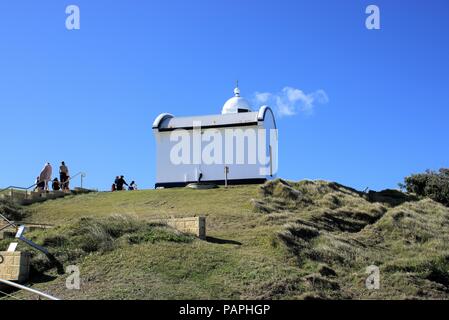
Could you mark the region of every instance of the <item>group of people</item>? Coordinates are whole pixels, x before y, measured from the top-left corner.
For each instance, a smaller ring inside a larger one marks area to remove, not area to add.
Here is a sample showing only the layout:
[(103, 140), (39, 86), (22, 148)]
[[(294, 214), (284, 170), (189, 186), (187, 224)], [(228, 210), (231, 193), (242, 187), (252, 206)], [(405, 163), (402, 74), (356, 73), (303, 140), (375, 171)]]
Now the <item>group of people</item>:
[(59, 178), (61, 179), (56, 178), (52, 180), (53, 169), (50, 163), (46, 163), (40, 174), (36, 179), (35, 185), (36, 187), (35, 191), (49, 191), (50, 185), (50, 181), (52, 181), (51, 186), (54, 191), (69, 191), (69, 182), (70, 178), (69, 174), (69, 170), (64, 161), (62, 161), (59, 170)]
[(126, 182), (123, 175), (119, 176), (117, 176), (113, 184), (112, 185), (111, 190), (112, 192), (117, 191), (121, 191), (125, 190), (125, 185), (127, 186), (129, 191), (137, 190), (137, 186), (135, 182), (136, 181), (133, 181), (129, 184)]
[[(62, 161), (59, 170), (59, 181), (57, 177), (52, 180), (53, 169), (50, 163), (47, 162), (37, 178), (35, 182), (35, 191), (49, 191), (51, 181), (51, 187), (53, 191), (70, 191), (69, 185), (70, 179), (68, 166)], [(125, 190), (125, 185), (130, 191), (137, 190), (137, 184), (133, 180), (129, 185), (125, 180), (124, 176), (122, 174), (121, 176), (117, 176), (112, 186), (111, 191), (120, 191)]]

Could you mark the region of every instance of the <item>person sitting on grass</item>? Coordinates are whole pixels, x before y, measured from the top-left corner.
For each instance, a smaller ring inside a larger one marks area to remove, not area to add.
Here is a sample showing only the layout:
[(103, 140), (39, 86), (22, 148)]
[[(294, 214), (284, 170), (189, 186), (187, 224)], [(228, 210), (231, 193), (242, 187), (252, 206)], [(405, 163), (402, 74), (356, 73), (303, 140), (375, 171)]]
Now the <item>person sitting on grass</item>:
[(53, 191), (59, 191), (61, 189), (60, 186), (60, 181), (59, 183), (58, 178), (55, 178), (52, 183), (52, 187)]
[(128, 190), (132, 191), (134, 190), (138, 190), (137, 187), (137, 183), (136, 185), (135, 181), (132, 181), (128, 188)]
[(125, 190), (124, 189), (124, 185), (129, 186), (124, 179), (124, 178), (123, 174), (116, 182), (118, 192), (119, 191)]
[(40, 181), (40, 180), (39, 176), (38, 176), (35, 181), (35, 187), (34, 191), (36, 192), (40, 191), (44, 191), (43, 190), (45, 186), (45, 182), (44, 181)]
[(118, 185), (120, 177), (118, 176), (117, 175), (114, 181), (114, 183), (112, 187), (112, 191), (117, 191), (118, 189)]

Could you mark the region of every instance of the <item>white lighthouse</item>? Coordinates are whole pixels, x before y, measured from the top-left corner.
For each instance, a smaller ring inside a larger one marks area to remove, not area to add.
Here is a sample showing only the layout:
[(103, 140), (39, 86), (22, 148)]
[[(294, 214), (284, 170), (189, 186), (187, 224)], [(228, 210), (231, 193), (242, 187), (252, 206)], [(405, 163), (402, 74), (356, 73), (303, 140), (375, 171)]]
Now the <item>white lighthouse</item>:
[(276, 175), (278, 161), (277, 157), (278, 141), (278, 136), (275, 117), (271, 109), (267, 106), (262, 106), (256, 111), (252, 111), (250, 104), (246, 99), (240, 96), (240, 90), (237, 86), (234, 90), (234, 96), (224, 103), (221, 114), (189, 117), (177, 117), (168, 113), (160, 114), (155, 120), (152, 127), (156, 141), (156, 187), (179, 187), (195, 182), (205, 182), (219, 184), (237, 184), (262, 183)]

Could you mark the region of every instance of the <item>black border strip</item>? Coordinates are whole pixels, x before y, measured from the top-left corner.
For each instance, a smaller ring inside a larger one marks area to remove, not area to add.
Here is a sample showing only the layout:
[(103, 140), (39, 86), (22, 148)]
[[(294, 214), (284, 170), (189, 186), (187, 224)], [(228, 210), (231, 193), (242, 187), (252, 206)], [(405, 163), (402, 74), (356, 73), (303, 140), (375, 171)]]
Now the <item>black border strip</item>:
[[(262, 184), (264, 183), (268, 180), (264, 178), (253, 178), (249, 179), (232, 179), (228, 180), (228, 185), (236, 185), (257, 184)], [(187, 182), (173, 182), (157, 183), (155, 184), (155, 188), (161, 187), (168, 188), (180, 187), (184, 187), (191, 183), (197, 183), (197, 181), (191, 181)], [(205, 180), (201, 182), (219, 185), (223, 185), (225, 184), (225, 180)]]
[[(289, 319), (300, 310), (304, 317), (294, 317), (302, 319), (311, 314), (313, 319), (329, 317), (330, 311), (333, 318), (342, 318), (347, 320), (356, 319), (382, 319), (399, 312), (402, 318), (427, 318), (431, 317), (438, 318), (447, 311), (448, 301), (416, 300), (412, 301), (366, 300), (319, 300), (297, 301), (293, 300), (285, 301), (275, 300), (271, 301), (237, 300), (228, 300), (224, 301), (212, 300), (203, 301), (193, 300), (136, 301), (132, 300), (121, 301), (115, 300), (103, 301), (79, 301), (53, 301), (43, 300), (25, 301), (2, 301), (2, 319), (8, 317), (16, 317), (18, 308), (22, 317), (27, 316), (33, 317), (38, 313), (48, 313), (45, 318), (63, 320), (69, 318), (63, 314), (70, 308), (71, 317), (76, 316), (86, 318), (86, 309), (91, 307), (101, 310), (104, 315), (114, 312), (114, 316), (121, 315), (126, 319), (130, 318), (130, 309), (136, 315), (140, 308), (144, 314), (150, 310), (158, 315), (162, 314), (164, 319), (177, 319), (181, 320), (200, 319), (227, 319), (231, 320), (240, 319), (244, 320), (259, 319)], [(187, 307), (214, 307), (213, 312), (209, 318), (204, 314), (197, 314), (181, 315), (181, 309)], [(225, 310), (225, 306), (234, 307), (238, 310), (241, 305), (248, 311), (243, 311), (236, 314)], [(260, 314), (255, 312), (261, 311), (261, 306), (270, 306), (269, 310)], [(52, 312), (47, 312), (51, 308)]]
[[(256, 126), (260, 123), (258, 122), (248, 122), (244, 123), (236, 123), (228, 124), (216, 125), (212, 125), (197, 127), (203, 129), (222, 128), (238, 127), (249, 126)], [(193, 125), (188, 127), (184, 127), (168, 128), (158, 128), (159, 132), (165, 132), (172, 131), (180, 129), (187, 130), (192, 130), (194, 129)]]

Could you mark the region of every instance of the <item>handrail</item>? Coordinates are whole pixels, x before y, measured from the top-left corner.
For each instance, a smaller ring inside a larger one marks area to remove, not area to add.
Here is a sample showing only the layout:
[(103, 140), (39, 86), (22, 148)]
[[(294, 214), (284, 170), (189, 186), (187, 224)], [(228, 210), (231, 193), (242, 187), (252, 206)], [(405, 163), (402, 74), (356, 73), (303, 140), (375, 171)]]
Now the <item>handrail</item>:
[(45, 298), (51, 300), (60, 300), (60, 299), (50, 295), (31, 288), (6, 280), (0, 279), (0, 283), (2, 283), (19, 289), (24, 290), (37, 295)]
[[(79, 176), (83, 177), (82, 178), (86, 176), (87, 175), (83, 172), (79, 172), (73, 176), (72, 176), (66, 181), (69, 182), (73, 180), (73, 179)], [(82, 186), (82, 181), (81, 184)]]
[(15, 223), (12, 221), (11, 221), (2, 214), (0, 212), (0, 219), (1, 219), (5, 221), (6, 221), (6, 225), (0, 228), (0, 231), (4, 230), (12, 226), (15, 227), (17, 227)]
[(26, 191), (36, 186), (38, 184), (33, 184), (33, 185), (27, 188), (14, 186), (10, 186), (6, 188), (0, 190), (0, 194), (1, 193), (10, 189), (15, 189), (24, 190)]
[[(33, 188), (35, 188), (38, 184), (36, 183), (27, 188), (22, 187), (10, 186), (6, 188), (0, 190), (0, 194), (1, 193), (5, 191), (16, 189), (25, 191), (27, 196), (28, 191)], [(81, 179), (87, 175), (83, 172), (79, 172), (73, 176), (72, 176), (65, 182), (67, 183), (71, 181), (75, 178), (79, 176), (81, 176)], [(82, 179), (81, 181), (81, 188), (82, 186)]]

